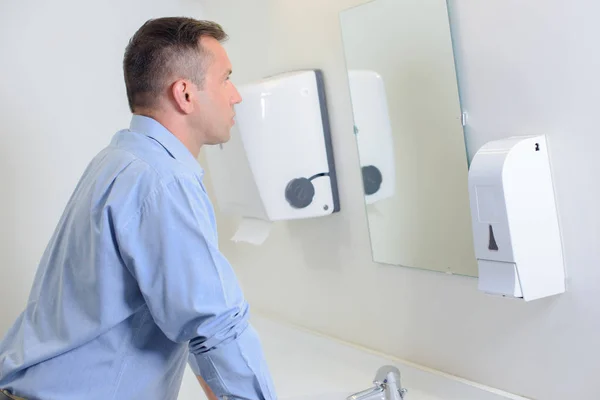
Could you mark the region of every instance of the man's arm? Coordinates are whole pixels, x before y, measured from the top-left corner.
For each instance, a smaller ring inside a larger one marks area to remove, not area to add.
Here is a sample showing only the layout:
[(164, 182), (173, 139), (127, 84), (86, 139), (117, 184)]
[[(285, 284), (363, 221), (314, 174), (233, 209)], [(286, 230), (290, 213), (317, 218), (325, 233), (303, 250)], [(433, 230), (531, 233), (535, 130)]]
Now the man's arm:
[(183, 176), (165, 184), (146, 199), (140, 211), (131, 217), (122, 228), (117, 229), (117, 239), (125, 264), (136, 279), (154, 320), (168, 338), (176, 342), (189, 342), (189, 350), (196, 363), (191, 364), (197, 376), (201, 377), (217, 398), (260, 400), (272, 400), (276, 398), (258, 337), (248, 322), (248, 308), (232, 268), (218, 249), (216, 232), (213, 225), (213, 215), (208, 197), (194, 176)]
[(196, 377), (205, 393), (208, 399), (209, 400), (218, 400), (216, 396), (202, 377), (197, 375)]
[(188, 363), (196, 375), (196, 377), (206, 396), (208, 400), (218, 400), (218, 399), (210, 387), (202, 377), (200, 374), (200, 370), (194, 355), (190, 353)]

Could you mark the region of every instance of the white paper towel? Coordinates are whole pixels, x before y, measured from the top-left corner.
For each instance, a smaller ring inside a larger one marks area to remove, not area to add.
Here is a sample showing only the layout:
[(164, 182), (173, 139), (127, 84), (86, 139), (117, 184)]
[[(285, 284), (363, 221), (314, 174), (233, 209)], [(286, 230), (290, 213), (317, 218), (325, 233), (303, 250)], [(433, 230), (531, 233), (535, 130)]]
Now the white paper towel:
[(231, 240), (235, 242), (245, 242), (256, 245), (261, 245), (267, 238), (271, 229), (271, 222), (254, 218), (243, 218), (236, 232)]

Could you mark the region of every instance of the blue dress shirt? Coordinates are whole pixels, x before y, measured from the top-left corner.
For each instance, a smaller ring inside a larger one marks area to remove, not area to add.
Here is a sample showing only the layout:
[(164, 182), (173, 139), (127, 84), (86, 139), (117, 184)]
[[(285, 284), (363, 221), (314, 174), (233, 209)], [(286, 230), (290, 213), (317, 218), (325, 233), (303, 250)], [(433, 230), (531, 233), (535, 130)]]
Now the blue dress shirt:
[(110, 145), (95, 157), (85, 171), (73, 194), (41, 260), (26, 308), (0, 343), (0, 387), (31, 400), (176, 400), (187, 361), (195, 373), (203, 377), (219, 398), (272, 400), (276, 397), (257, 335), (248, 322), (248, 307), (231, 266), (218, 249), (214, 212), (202, 182), (203, 171), (197, 161), (181, 142), (159, 123), (151, 118), (135, 115), (129, 129), (116, 133)]

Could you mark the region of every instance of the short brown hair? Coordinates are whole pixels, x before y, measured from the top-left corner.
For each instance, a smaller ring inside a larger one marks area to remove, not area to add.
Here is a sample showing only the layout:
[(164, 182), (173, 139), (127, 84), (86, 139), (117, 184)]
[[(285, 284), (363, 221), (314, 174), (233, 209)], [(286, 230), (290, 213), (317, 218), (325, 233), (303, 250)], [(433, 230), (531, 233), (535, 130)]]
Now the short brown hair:
[(149, 20), (141, 26), (131, 39), (126, 47), (123, 64), (125, 82), (130, 110), (134, 113), (136, 108), (151, 108), (160, 94), (169, 83), (170, 79), (184, 78), (189, 79), (197, 85), (202, 85), (207, 64), (211, 55), (203, 50), (199, 43), (201, 36), (210, 36), (221, 42), (227, 39), (227, 35), (219, 24), (211, 21), (205, 21), (181, 17), (167, 17)]

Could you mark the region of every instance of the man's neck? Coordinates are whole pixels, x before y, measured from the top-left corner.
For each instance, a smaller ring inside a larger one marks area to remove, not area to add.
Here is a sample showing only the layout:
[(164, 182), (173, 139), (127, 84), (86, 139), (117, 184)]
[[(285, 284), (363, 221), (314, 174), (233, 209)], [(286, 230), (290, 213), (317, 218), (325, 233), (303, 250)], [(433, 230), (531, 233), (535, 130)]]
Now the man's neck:
[(162, 125), (186, 147), (195, 158), (198, 158), (202, 144), (194, 140), (194, 135), (190, 133), (187, 124), (182, 119), (170, 118), (158, 112), (137, 112), (134, 114), (145, 116), (153, 119)]

